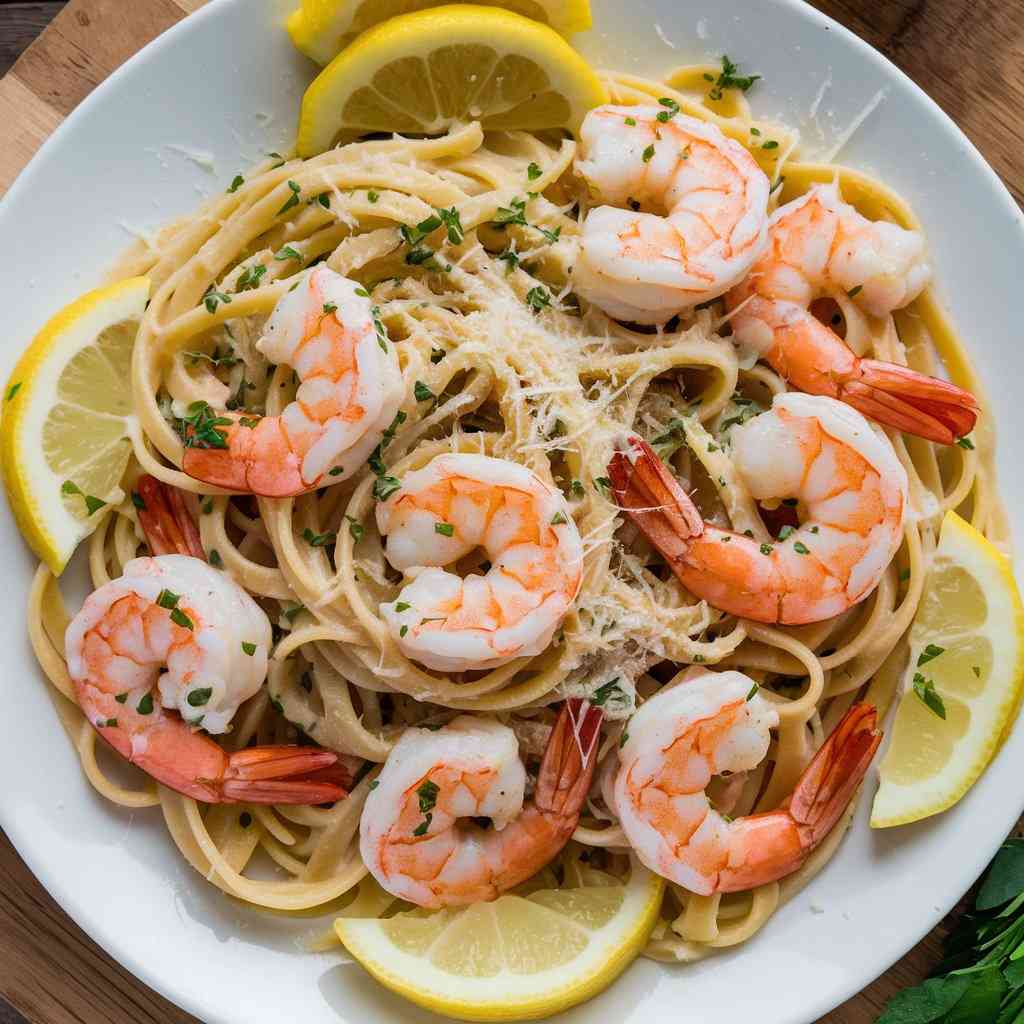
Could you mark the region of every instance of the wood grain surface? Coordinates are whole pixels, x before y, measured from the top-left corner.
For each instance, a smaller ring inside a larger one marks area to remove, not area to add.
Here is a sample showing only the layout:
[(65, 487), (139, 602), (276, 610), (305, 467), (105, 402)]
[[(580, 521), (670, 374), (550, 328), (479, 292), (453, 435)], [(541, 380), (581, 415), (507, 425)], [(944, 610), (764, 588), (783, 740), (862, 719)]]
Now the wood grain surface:
[[(814, 0), (814, 5), (861, 36), (895, 62), (949, 113), (997, 170), (1018, 201), (1024, 204), (1024, 15), (1020, 0)], [(70, 2), (18, 3), (0, 0), (0, 75), (52, 17), (54, 22), (21, 56), (0, 83), (0, 196), (49, 133), (95, 86), (148, 41), (202, 4), (205, 0), (74, 0)], [(0, 996), (0, 1024), (181, 1024), (195, 1020), (148, 989), (99, 949), (62, 911), (37, 882), (0, 831)], [(905, 957), (863, 992), (820, 1020), (819, 1024), (872, 1024), (885, 1001), (900, 988), (922, 981), (935, 962), (953, 914)]]

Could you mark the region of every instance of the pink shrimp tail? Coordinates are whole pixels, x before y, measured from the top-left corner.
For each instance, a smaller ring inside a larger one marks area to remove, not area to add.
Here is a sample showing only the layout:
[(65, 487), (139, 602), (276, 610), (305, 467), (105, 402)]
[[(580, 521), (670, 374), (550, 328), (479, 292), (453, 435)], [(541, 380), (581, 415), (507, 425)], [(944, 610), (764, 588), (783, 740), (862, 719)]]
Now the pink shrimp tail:
[(347, 766), (331, 751), (294, 745), (275, 745), (251, 748), (228, 755), (224, 777), (219, 786), (223, 802), (239, 802), (281, 804), (316, 804), (336, 802), (346, 796), (353, 780)]
[(876, 730), (877, 712), (875, 706), (865, 703), (857, 703), (852, 706), (816, 754), (801, 776), (785, 807), (800, 829), (805, 851), (809, 853), (835, 826), (862, 780), (882, 739), (882, 733)]
[(206, 557), (196, 523), (186, 507), (183, 494), (180, 490), (165, 484), (150, 475), (142, 475), (137, 482), (137, 493), (142, 504), (138, 508), (139, 520), (151, 551), (153, 555), (174, 554), (190, 555), (205, 561)]
[(580, 812), (589, 790), (596, 763), (597, 738), (603, 716), (601, 709), (578, 699), (568, 699), (563, 705), (548, 743), (540, 768), (534, 801), (539, 811), (545, 815), (560, 820), (566, 841), (576, 827)]
[[(291, 745), (266, 745), (228, 753), (207, 736), (190, 730), (176, 714), (168, 713), (164, 726), (147, 733), (145, 745), (137, 751), (129, 733), (115, 724), (93, 721), (94, 728), (118, 753), (166, 787), (205, 803), (252, 803), (312, 805), (335, 802), (345, 797), (353, 782), (352, 760), (320, 748)], [(83, 704), (82, 691), (79, 687), (79, 703)]]
[(861, 358), (858, 362), (859, 377), (840, 385), (840, 397), (871, 419), (940, 444), (950, 445), (973, 430), (979, 411), (977, 401), (971, 393), (949, 382), (922, 374), (901, 365)]
[(803, 772), (792, 794), (779, 809), (739, 819), (733, 827), (743, 834), (737, 850), (733, 851), (732, 862), (720, 872), (713, 891), (726, 892), (742, 891), (778, 880), (798, 870), (811, 853), (836, 825), (863, 779), (883, 735), (875, 730), (877, 711), (871, 704), (859, 703), (852, 706)]
[(608, 467), (613, 492), (617, 502), (668, 561), (671, 567), (682, 560), (691, 540), (704, 532), (705, 526), (700, 514), (689, 497), (651, 447), (639, 437), (633, 436), (624, 441), (624, 446), (614, 453)]

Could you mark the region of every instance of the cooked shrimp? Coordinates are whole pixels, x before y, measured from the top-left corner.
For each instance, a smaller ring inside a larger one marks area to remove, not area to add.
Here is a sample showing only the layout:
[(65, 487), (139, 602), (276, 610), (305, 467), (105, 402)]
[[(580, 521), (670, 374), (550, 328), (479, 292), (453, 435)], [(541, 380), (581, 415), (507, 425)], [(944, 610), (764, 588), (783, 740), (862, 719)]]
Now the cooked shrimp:
[(295, 399), (277, 416), (257, 416), (246, 412), (210, 414), (202, 431), (193, 429), (187, 437), (182, 469), (192, 477), (232, 490), (272, 497), (295, 496), (348, 477), (363, 464), (395, 417), (405, 389), (395, 350), (377, 319), (365, 288), (320, 265), (277, 302), (257, 347), (272, 363), (292, 366), (300, 382)]
[(769, 180), (745, 148), (727, 137), (715, 125), (656, 106), (605, 106), (592, 110), (583, 121), (576, 167), (597, 199), (607, 204), (591, 210), (584, 223), (581, 249), (572, 275), (576, 292), (615, 318), (646, 324), (663, 323), (680, 312), (721, 295), (742, 279), (765, 245)]
[(115, 750), (165, 786), (201, 801), (314, 804), (335, 801), (345, 795), (347, 770), (330, 751), (292, 745), (257, 747), (229, 753), (199, 731), (225, 733), (239, 705), (257, 692), (265, 679), (272, 629), (265, 613), (232, 578), (191, 556), (170, 554), (129, 561), (122, 577), (106, 584), (90, 595), (67, 629), (65, 643), (69, 670), (80, 707), (96, 730)]
[[(526, 774), (513, 730), (490, 717), (462, 715), (437, 731), (408, 728), (393, 748), (365, 804), (360, 823), (360, 847), (364, 863), (383, 888), (394, 895), (424, 907), (460, 906), (494, 899), (541, 869), (561, 850), (574, 831), (591, 782), (601, 711), (575, 699), (563, 705), (547, 745), (532, 800), (524, 800)], [(466, 819), (490, 818), (490, 828)]]
[[(582, 579), (582, 543), (562, 493), (518, 463), (475, 454), (444, 454), (404, 477), (401, 488), (376, 507), (379, 533), (386, 538), (386, 556), (391, 565), (411, 578), (394, 601), (381, 604), (380, 610), (399, 648), (410, 658), (438, 671), (455, 672), (496, 667), (515, 658), (543, 652), (574, 601)], [(473, 574), (462, 577), (444, 569), (481, 547), (491, 565), (483, 575)]]
[(764, 759), (778, 715), (750, 678), (737, 671), (707, 672), (692, 677), (648, 699), (630, 720), (614, 788), (616, 809), (629, 843), (646, 867), (695, 893), (733, 892), (772, 882), (796, 871), (836, 824), (862, 780), (882, 737), (875, 729), (876, 709), (866, 704), (853, 705), (801, 775), (790, 797), (777, 810), (729, 820), (711, 806), (705, 791), (713, 774), (751, 770)]
[(892, 363), (859, 358), (834, 331), (810, 312), (812, 300), (845, 292), (869, 314), (881, 318), (910, 303), (931, 279), (922, 235), (887, 222), (870, 222), (841, 198), (837, 184), (815, 185), (804, 195), (776, 210), (769, 223), (769, 247), (747, 276), (727, 297), (735, 338), (756, 351), (799, 390), (841, 399), (876, 421), (948, 445), (972, 430), (979, 410), (974, 396), (957, 386)]
[(730, 614), (769, 623), (800, 624), (832, 618), (866, 597), (876, 586), (900, 545), (908, 490), (907, 476), (890, 443), (855, 410), (831, 398), (791, 392), (776, 396), (771, 409), (732, 431), (733, 459), (737, 472), (755, 499), (767, 503), (795, 497), (802, 525), (771, 543), (761, 543), (747, 536), (703, 521), (687, 494), (650, 447), (634, 436), (613, 456), (609, 470), (617, 500), (666, 559), (673, 572), (692, 593)]

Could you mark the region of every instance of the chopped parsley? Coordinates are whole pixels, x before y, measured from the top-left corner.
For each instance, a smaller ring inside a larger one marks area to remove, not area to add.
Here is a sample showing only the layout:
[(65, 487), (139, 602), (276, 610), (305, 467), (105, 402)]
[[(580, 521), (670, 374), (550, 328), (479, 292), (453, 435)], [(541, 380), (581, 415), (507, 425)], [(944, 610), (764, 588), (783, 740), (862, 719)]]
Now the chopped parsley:
[(645, 148), (642, 154), (642, 159), (644, 163), (649, 163), (655, 154), (655, 147), (653, 143)]
[(566, 524), (567, 518), (563, 512), (559, 511), (554, 515), (550, 521), (551, 525), (561, 525)]
[(291, 245), (285, 245), (274, 254), (275, 260), (282, 261), (291, 260), (302, 261), (303, 257), (301, 253)]
[(933, 680), (925, 678), (921, 673), (915, 673), (913, 679), (913, 688), (915, 693), (928, 708), (941, 719), (946, 720), (946, 710), (943, 700), (936, 690)]
[(242, 174), (237, 174), (232, 180), (232, 182), (226, 190), (227, 193), (235, 193), (244, 183), (245, 180)]
[(679, 104), (671, 98), (662, 97), (657, 102), (668, 109), (661, 111), (657, 114), (657, 120), (662, 123), (667, 122), (678, 114), (680, 109)]
[(219, 304), (230, 304), (232, 300), (230, 295), (221, 292), (216, 289), (215, 285), (211, 284), (204, 294), (203, 298), (204, 304), (208, 312), (212, 314), (216, 312)]
[(529, 290), (526, 296), (526, 303), (534, 313), (538, 313), (545, 308), (550, 306), (551, 302), (551, 298), (548, 290), (539, 284)]
[(241, 642), (241, 647), (244, 653), (249, 656), (254, 656), (257, 647), (256, 643), (244, 641)]
[(417, 789), (416, 792), (419, 799), (419, 808), (420, 812), (425, 814), (435, 808), (439, 789), (438, 785), (433, 782), (429, 779), (425, 779)]
[(793, 526), (786, 524), (779, 531), (778, 540), (783, 542), (796, 532), (795, 528)]
[(421, 381), (417, 380), (414, 385), (414, 396), (417, 402), (424, 402), (433, 400), (436, 397), (429, 387)]
[(796, 541), (794, 544), (794, 549), (798, 554), (805, 555), (810, 553), (809, 549), (800, 541)]
[(510, 247), (498, 255), (497, 259), (503, 261), (507, 264), (506, 269), (507, 274), (518, 267), (520, 263), (519, 255)]
[(719, 100), (723, 97), (723, 90), (736, 88), (743, 92), (747, 92), (761, 76), (757, 75), (743, 76), (738, 74), (739, 66), (731, 61), (726, 54), (722, 56), (722, 70), (716, 79), (706, 73), (704, 78), (714, 83), (708, 95), (711, 100)]
[(758, 683), (754, 682), (746, 697), (746, 701), (750, 702), (757, 693), (760, 687)]
[(857, 285), (847, 291), (848, 298), (853, 299), (862, 291), (863, 287), (862, 285)]
[(440, 208), (436, 209), (436, 213), (445, 227), (448, 241), (452, 244), (458, 244), (462, 242), (464, 237), (464, 230), (461, 224), (460, 217), (458, 210), (454, 206), (449, 209), (444, 209)]
[(379, 193), (372, 189), (367, 191), (367, 198), (370, 203), (373, 204), (377, 203), (379, 199)]
[(180, 627), (192, 630), (194, 629), (194, 624), (190, 617), (181, 609), (176, 607), (170, 612), (170, 620)]
[(212, 687), (192, 689), (187, 696), (187, 702), (190, 706), (195, 707), (205, 706), (212, 695)]
[(773, 548), (772, 544), (765, 543), (761, 543), (760, 547), (760, 551), (763, 555), (768, 556), (772, 554)]
[(165, 588), (161, 590), (157, 597), (156, 602), (159, 607), (169, 610), (176, 608), (181, 596)]
[(920, 667), (944, 653), (945, 648), (934, 644), (928, 643), (917, 658), (917, 666)]
[(148, 715), (152, 713), (154, 708), (154, 701), (152, 693), (146, 693), (141, 699), (138, 704), (136, 709), (139, 714)]
[(276, 216), (280, 216), (295, 207), (299, 205), (300, 200), (301, 186), (292, 180), (288, 180), (287, 185), (291, 191), (291, 195), (277, 212)]
[(592, 706), (599, 707), (603, 706), (607, 703), (609, 699), (615, 699), (622, 700), (625, 695), (619, 683), (619, 676), (599, 686), (589, 698), (589, 701)]
[(379, 501), (384, 501), (393, 493), (401, 488), (401, 482), (398, 478), (387, 475), (378, 476), (373, 488), (373, 494), (375, 499)]
[(624, 123), (628, 126), (635, 127), (637, 123), (634, 117), (627, 116), (624, 120)]
[(81, 496), (85, 503), (87, 514), (90, 516), (106, 505), (107, 502), (94, 496), (85, 494), (76, 484), (69, 480), (65, 480), (61, 487), (61, 492), (66, 495), (74, 495)]
[(531, 162), (527, 169), (527, 176), (529, 181), (534, 181), (541, 177), (543, 172), (536, 162)]
[(492, 223), (499, 225), (513, 224), (527, 226), (525, 215), (526, 200), (518, 198), (513, 198), (509, 207), (497, 207)]
[(217, 549), (210, 549), (208, 556), (209, 564), (216, 568), (221, 568), (223, 565), (223, 561)]
[(17, 382), (10, 387), (7, 392), (6, 397), (6, 401), (11, 401), (15, 396), (21, 387), (23, 382)]
[(764, 150), (773, 150), (778, 148), (779, 144), (777, 140), (768, 140), (763, 143), (761, 148)]
[(960, 437), (956, 442), (956, 444), (963, 449), (968, 450), (974, 450), (974, 445), (969, 436)]
[(363, 536), (365, 531), (363, 526), (358, 520), (351, 516), (345, 514), (345, 518), (349, 523), (349, 532), (354, 542), (358, 543)]
[(228, 445), (226, 439), (226, 433), (218, 428), (231, 425), (232, 419), (216, 415), (207, 402), (200, 400), (189, 405), (186, 416), (179, 421), (178, 431), (182, 436), (185, 447), (205, 449), (209, 448), (226, 449)]
[(320, 534), (316, 534), (311, 528), (305, 527), (302, 534), (304, 540), (312, 547), (324, 547), (334, 542), (336, 538), (336, 533), (332, 532), (327, 532)]
[(262, 264), (256, 264), (246, 268), (238, 278), (236, 286), (236, 291), (240, 292), (248, 289), (254, 289), (258, 287), (261, 279), (265, 274), (267, 270), (266, 266)]
[(454, 525), (446, 522), (439, 522), (434, 525), (435, 533), (448, 537), (452, 537), (454, 534)]

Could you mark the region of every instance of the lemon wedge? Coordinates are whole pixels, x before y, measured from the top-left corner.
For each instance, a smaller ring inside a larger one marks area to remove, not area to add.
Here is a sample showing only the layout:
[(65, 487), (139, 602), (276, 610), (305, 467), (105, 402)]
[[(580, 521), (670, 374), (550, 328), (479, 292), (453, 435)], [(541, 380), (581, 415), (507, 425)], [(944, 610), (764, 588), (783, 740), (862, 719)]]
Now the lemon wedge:
[(985, 537), (952, 511), (944, 518), (940, 540), (910, 636), (910, 657), (903, 695), (896, 714), (891, 743), (880, 768), (881, 784), (873, 803), (871, 827), (881, 828), (912, 822), (941, 812), (959, 801), (984, 770), (1016, 713), (1024, 680), (1024, 608), (1008, 561)]
[(588, 109), (607, 101), (607, 92), (594, 72), (554, 29), (497, 7), (450, 5), (395, 17), (363, 33), (319, 74), (303, 96), (298, 137), (298, 153), (305, 158), (328, 149), (341, 134), (362, 134), (376, 131), (439, 134), (458, 124), (480, 119), (485, 130), (565, 128), (575, 132)]
[[(664, 881), (634, 861), (626, 883), (605, 872), (583, 866), (576, 887), (535, 888), (529, 884), (492, 902), (438, 911), (416, 909), (383, 919), (339, 918), (334, 929), (349, 952), (381, 983), (415, 1003), (450, 1017), (476, 1021), (532, 1019), (557, 1013), (597, 994), (609, 985), (640, 952), (657, 920)], [(552, 875), (544, 884), (557, 885)]]
[(138, 277), (90, 292), (63, 309), (45, 325), (22, 356), (6, 384), (0, 428), (0, 463), (9, 500), (20, 530), (33, 551), (58, 575), (79, 543), (94, 530), (107, 503), (122, 500), (119, 485), (132, 450), (127, 435), (127, 420), (132, 414), (130, 376), (131, 355), (138, 326), (149, 295), (149, 279)]
[[(447, 0), (303, 0), (301, 7), (292, 13), (286, 24), (295, 47), (317, 62), (325, 66), (362, 32), (390, 18), (443, 5)], [(564, 35), (590, 29), (592, 22), (589, 0), (481, 0), (479, 6), (498, 6), (545, 24)]]

